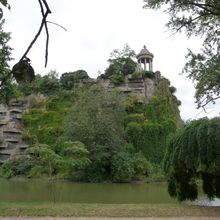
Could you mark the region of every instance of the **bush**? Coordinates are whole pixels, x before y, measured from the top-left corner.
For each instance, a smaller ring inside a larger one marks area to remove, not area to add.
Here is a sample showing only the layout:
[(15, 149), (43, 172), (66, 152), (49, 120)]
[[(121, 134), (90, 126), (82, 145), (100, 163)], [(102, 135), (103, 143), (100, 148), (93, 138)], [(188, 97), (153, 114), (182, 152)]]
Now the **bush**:
[(16, 176), (26, 176), (33, 166), (34, 165), (34, 161), (32, 160), (30, 156), (26, 155), (24, 155), (22, 156), (16, 157), (12, 159), (11, 159), (4, 163), (0, 169), (0, 176), (6, 178), (10, 178)]
[(170, 86), (169, 89), (171, 93), (172, 94), (176, 92), (177, 90), (174, 86)]
[(27, 129), (26, 131), (22, 133), (22, 140), (28, 144), (31, 145), (36, 144), (38, 140), (37, 141), (37, 136), (35, 135), (31, 135), (29, 131)]
[(145, 121), (145, 117), (144, 117), (143, 113), (135, 113), (133, 114), (129, 114), (125, 119), (125, 125), (129, 124), (130, 122), (143, 123)]
[(153, 79), (155, 76), (154, 72), (150, 71), (146, 71), (143, 73), (144, 77), (148, 78)]
[(64, 169), (68, 176), (75, 180), (79, 180), (83, 179), (85, 169), (91, 164), (91, 162), (88, 157), (89, 155), (89, 153), (84, 144), (78, 141), (73, 142), (71, 141), (66, 141), (68, 142), (64, 142), (62, 147), (62, 151), (61, 153), (64, 159), (63, 166)]
[(47, 170), (42, 166), (37, 165), (33, 167), (32, 168), (28, 174), (28, 177), (33, 178), (39, 178), (43, 176), (43, 175), (47, 175)]
[(124, 81), (124, 77), (122, 75), (118, 74), (114, 74), (108, 78), (110, 79), (110, 80), (113, 84), (118, 85), (122, 83)]
[(139, 152), (134, 155), (134, 179), (137, 180), (143, 180), (147, 175), (148, 177), (149, 173), (150, 164), (146, 159), (142, 152)]
[(27, 98), (29, 106), (29, 108), (40, 108), (44, 107), (46, 101), (46, 97), (44, 95), (40, 94), (31, 94), (33, 95), (29, 95)]
[(113, 157), (111, 162), (112, 178), (113, 182), (123, 182), (121, 183), (129, 182), (131, 181), (135, 173), (134, 166), (134, 162), (130, 154), (126, 152), (117, 152)]
[(143, 73), (141, 70), (140, 72), (136, 72), (132, 73), (132, 79), (138, 79), (143, 77)]

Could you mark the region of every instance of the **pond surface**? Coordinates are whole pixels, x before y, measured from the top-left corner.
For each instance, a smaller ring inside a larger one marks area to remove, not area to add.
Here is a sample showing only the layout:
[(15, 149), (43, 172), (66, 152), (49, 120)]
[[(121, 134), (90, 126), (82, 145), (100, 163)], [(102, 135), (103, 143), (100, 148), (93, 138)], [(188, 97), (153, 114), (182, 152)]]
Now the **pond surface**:
[(59, 181), (55, 182), (34, 180), (0, 180), (0, 201), (15, 202), (54, 202), (52, 201), (61, 202), (84, 203), (96, 203), (117, 204), (124, 203), (122, 204), (137, 203), (149, 203), (153, 204), (164, 203), (178, 203), (167, 194), (166, 184), (101, 184), (81, 183), (63, 182)]
[[(118, 184), (106, 183), (102, 184), (82, 183), (76, 183), (64, 181), (52, 181), (16, 179), (17, 180), (8, 180), (0, 179), (0, 202), (48, 202), (93, 203), (116, 204), (136, 204), (141, 203), (146, 204), (179, 203), (170, 197), (167, 191), (167, 187), (165, 183), (137, 184)], [(203, 197), (194, 202), (186, 202), (191, 205), (214, 206), (220, 206), (220, 199), (215, 199), (214, 201), (210, 201)]]

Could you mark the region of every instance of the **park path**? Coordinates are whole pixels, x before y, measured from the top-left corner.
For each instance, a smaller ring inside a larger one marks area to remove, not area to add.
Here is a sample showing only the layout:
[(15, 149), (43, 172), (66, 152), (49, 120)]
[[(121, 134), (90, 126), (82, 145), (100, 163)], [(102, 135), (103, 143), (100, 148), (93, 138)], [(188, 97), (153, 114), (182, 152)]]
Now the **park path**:
[(190, 217), (186, 216), (188, 217), (146, 217), (142, 218), (132, 217), (127, 218), (123, 217), (114, 217), (116, 218), (108, 217), (0, 217), (0, 220), (220, 220), (220, 216), (218, 217)]

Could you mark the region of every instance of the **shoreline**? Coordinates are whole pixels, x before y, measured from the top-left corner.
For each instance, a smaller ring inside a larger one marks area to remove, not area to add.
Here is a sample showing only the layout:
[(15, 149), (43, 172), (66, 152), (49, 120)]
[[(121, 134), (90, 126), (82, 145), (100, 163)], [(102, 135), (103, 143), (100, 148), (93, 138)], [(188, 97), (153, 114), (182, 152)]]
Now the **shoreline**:
[[(219, 217), (192, 217), (188, 216), (186, 217), (153, 217), (137, 218), (133, 217), (129, 218), (119, 218), (103, 217), (99, 218), (101, 217), (44, 217), (43, 219), (46, 220), (219, 220)], [(1, 217), (0, 215), (0, 220), (42, 220), (42, 218), (43, 217)]]
[(0, 202), (0, 216), (5, 217), (19, 217), (23, 216), (36, 217), (49, 217), (47, 216), (56, 217), (89, 217), (94, 218), (99, 217), (130, 218), (163, 217), (171, 218), (178, 217), (197, 217), (201, 219), (201, 217), (218, 217), (219, 220), (220, 212), (220, 207), (208, 207), (192, 206), (185, 204), (103, 204), (95, 203), (97, 204), (81, 203), (27, 203), (21, 202), (17, 203), (11, 202)]

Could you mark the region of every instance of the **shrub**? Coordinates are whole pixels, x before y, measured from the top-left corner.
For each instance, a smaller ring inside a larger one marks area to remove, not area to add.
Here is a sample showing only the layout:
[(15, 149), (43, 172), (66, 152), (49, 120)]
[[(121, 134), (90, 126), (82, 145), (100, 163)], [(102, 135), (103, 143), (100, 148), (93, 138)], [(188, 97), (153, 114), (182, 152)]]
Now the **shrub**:
[(133, 176), (135, 173), (134, 166), (134, 162), (130, 154), (126, 152), (117, 152), (113, 157), (111, 162), (112, 178), (113, 182), (120, 182), (124, 183), (125, 182), (129, 182), (132, 180)]
[(6, 178), (10, 178), (16, 176), (23, 176), (27, 175), (29, 171), (30, 171), (34, 164), (34, 162), (31, 158), (31, 157), (27, 155), (23, 155), (23, 156), (16, 157), (12, 159), (9, 160), (3, 164), (0, 170), (0, 176)]
[(142, 152), (139, 152), (134, 155), (134, 179), (137, 180), (143, 180), (147, 175), (148, 177), (149, 173), (150, 164), (146, 159)]
[(140, 72), (136, 72), (132, 73), (132, 79), (138, 79), (143, 77), (143, 73), (141, 70)]
[(153, 79), (155, 76), (154, 72), (150, 71), (146, 71), (143, 73), (144, 77), (148, 78)]
[(125, 119), (125, 125), (129, 124), (130, 122), (143, 123), (145, 121), (145, 117), (144, 117), (143, 113), (135, 113), (133, 114), (129, 114)]
[(29, 95), (27, 98), (29, 106), (29, 108), (41, 108), (45, 106), (46, 98), (44, 95), (40, 94), (31, 94), (33, 95)]
[(118, 74), (114, 74), (109, 77), (109, 78), (112, 83), (116, 85), (117, 85), (121, 84), (124, 80), (124, 77), (122, 75)]
[(169, 89), (171, 93), (172, 94), (176, 92), (177, 90), (174, 86), (170, 86)]

